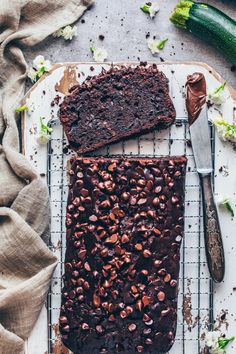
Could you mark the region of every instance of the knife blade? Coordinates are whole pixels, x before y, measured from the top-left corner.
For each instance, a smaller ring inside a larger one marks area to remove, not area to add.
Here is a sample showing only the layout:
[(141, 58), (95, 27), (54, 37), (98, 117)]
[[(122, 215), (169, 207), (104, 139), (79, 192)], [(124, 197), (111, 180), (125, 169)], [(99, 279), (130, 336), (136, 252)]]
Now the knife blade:
[[(223, 243), (217, 210), (214, 199), (212, 185), (212, 176), (213, 170), (210, 131), (208, 121), (206, 100), (201, 98), (201, 103), (198, 107), (197, 104), (196, 95), (194, 98), (195, 102), (194, 112), (198, 112), (193, 116), (191, 116), (189, 107), (188, 107), (191, 141), (194, 157), (202, 191), (203, 212), (204, 230), (204, 236), (207, 262), (210, 274), (212, 278), (215, 282), (220, 282), (223, 280), (225, 271), (225, 261)], [(194, 75), (196, 80), (196, 73), (188, 78), (193, 79)], [(191, 96), (187, 94), (187, 104)]]
[(190, 128), (191, 143), (194, 155), (196, 166), (197, 172), (200, 174), (207, 174), (213, 172), (212, 159), (211, 143), (210, 132), (207, 115), (207, 108), (205, 103), (197, 119), (190, 125), (189, 130)]

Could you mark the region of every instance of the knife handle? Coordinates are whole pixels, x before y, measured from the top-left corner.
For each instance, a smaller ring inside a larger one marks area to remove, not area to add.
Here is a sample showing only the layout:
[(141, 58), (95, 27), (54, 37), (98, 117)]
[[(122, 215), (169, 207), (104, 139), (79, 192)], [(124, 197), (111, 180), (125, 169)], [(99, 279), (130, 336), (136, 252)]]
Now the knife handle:
[(212, 278), (215, 282), (220, 282), (223, 280), (225, 272), (225, 263), (224, 250), (221, 233), (217, 210), (214, 200), (212, 188), (211, 178), (211, 174), (200, 174), (200, 178), (202, 190), (203, 208), (204, 230), (205, 245), (207, 261), (210, 274)]

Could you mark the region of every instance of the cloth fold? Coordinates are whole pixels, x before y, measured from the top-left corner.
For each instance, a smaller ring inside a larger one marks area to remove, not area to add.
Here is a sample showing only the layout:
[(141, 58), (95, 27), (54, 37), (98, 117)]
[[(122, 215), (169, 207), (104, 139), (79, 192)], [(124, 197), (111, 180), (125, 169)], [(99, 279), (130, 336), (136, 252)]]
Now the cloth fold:
[(60, 28), (76, 21), (94, 0), (0, 0), (0, 7), (0, 354), (24, 354), (24, 341), (29, 335), (38, 317), (46, 297), (52, 274), (57, 263), (57, 259), (48, 248), (44, 241), (48, 239), (49, 233), (50, 213), (47, 187), (42, 181), (38, 174), (24, 156), (19, 153), (19, 143), (15, 109), (19, 105), (24, 93), (27, 67), (22, 50), (22, 44), (29, 46), (35, 45)]

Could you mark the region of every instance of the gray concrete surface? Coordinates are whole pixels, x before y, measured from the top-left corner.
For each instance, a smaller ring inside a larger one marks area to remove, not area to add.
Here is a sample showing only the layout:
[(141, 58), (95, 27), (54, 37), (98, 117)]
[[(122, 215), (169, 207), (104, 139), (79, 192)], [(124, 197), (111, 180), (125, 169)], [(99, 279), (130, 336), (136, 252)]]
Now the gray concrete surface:
[[(89, 49), (91, 45), (97, 46), (103, 46), (107, 49), (109, 56), (108, 60), (118, 61), (135, 60), (139, 59), (144, 60), (152, 60), (153, 57), (147, 47), (146, 35), (149, 31), (151, 35), (156, 35), (161, 37), (168, 37), (169, 40), (165, 48), (155, 60), (159, 61), (160, 57), (166, 60), (193, 60), (205, 62), (214, 68), (230, 83), (236, 88), (236, 71), (231, 72), (231, 64), (224, 59), (218, 52), (197, 39), (192, 35), (182, 30), (178, 29), (170, 23), (169, 17), (173, 8), (178, 2), (178, 0), (158, 0), (161, 10), (153, 21), (139, 9), (142, 0), (95, 0), (94, 6), (88, 11), (84, 15), (78, 22), (78, 36), (71, 41), (64, 41), (64, 39), (56, 39), (51, 37), (33, 49), (26, 49), (26, 58), (29, 64), (36, 55), (42, 54), (53, 62), (74, 61), (92, 61), (92, 55)], [(236, 0), (205, 0), (205, 2), (217, 7), (235, 19), (236, 19)], [(101, 34), (105, 36), (103, 43), (98, 39)]]

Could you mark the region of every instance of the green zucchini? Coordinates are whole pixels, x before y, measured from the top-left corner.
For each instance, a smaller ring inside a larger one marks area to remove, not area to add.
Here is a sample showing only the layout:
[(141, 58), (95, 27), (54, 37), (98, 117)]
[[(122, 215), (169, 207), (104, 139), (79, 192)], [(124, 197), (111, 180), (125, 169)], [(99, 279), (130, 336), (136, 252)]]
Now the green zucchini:
[(196, 3), (190, 0), (181, 0), (175, 8), (170, 19), (174, 24), (189, 31), (198, 37), (216, 48), (219, 52), (223, 53), (232, 64), (236, 66), (236, 21), (212, 6), (202, 3)]

